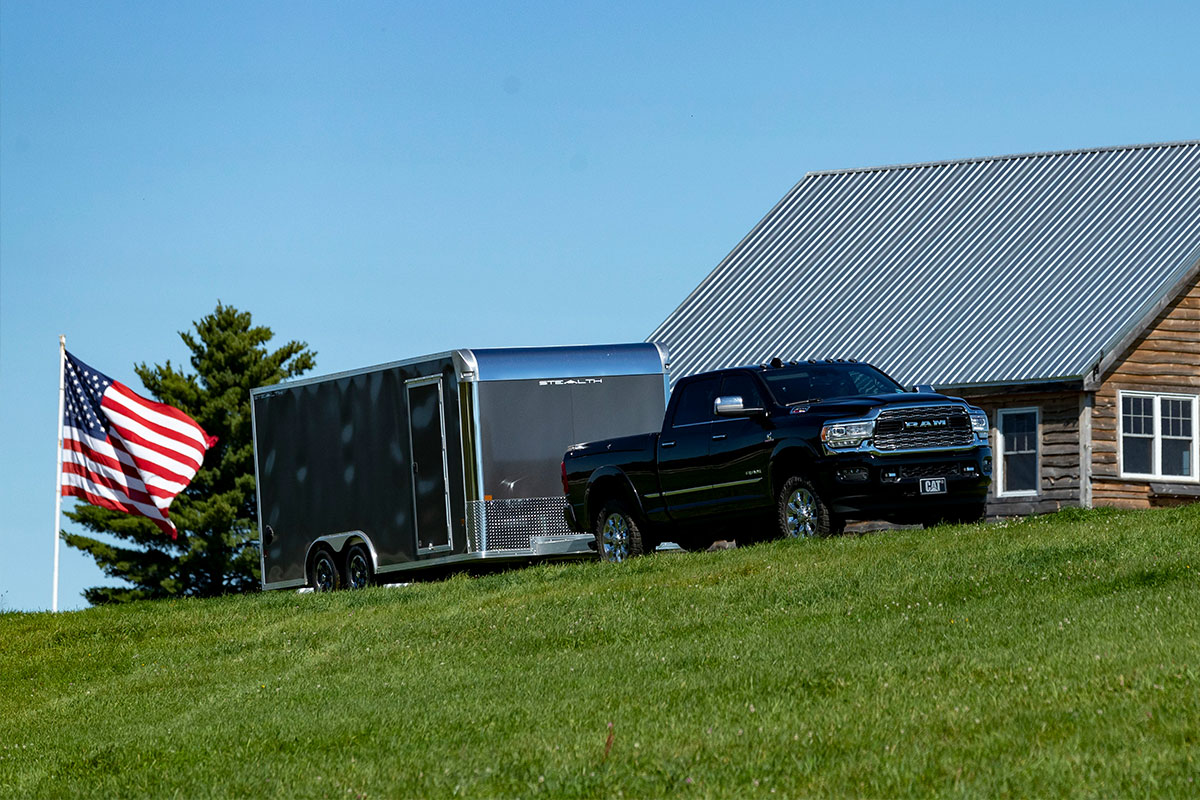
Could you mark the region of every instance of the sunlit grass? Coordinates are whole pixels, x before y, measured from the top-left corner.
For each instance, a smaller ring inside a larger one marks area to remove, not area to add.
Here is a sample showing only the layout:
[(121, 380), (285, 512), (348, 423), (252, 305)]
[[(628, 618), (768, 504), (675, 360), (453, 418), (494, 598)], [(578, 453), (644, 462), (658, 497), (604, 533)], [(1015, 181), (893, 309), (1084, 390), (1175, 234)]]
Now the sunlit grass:
[(545, 797), (651, 797), (1197, 796), (1200, 777), (1200, 506), (1151, 512), (1075, 511), (1017, 522), (788, 542), (706, 554), (659, 554), (618, 566), (591, 563), (543, 566), (487, 576), (323, 596), (276, 593), (216, 600), (146, 603), (58, 615), (0, 614), (0, 796)]

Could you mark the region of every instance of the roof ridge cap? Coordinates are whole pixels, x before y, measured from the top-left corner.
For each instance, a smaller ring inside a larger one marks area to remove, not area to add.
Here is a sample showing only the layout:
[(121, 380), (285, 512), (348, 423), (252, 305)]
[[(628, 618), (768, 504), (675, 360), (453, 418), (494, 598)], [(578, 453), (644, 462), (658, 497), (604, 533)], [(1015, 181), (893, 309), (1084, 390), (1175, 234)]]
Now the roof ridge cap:
[(1086, 148), (1058, 151), (1041, 151), (982, 157), (973, 157), (924, 162), (918, 162), (866, 167), (810, 171), (805, 174), (804, 178), (888, 171), (919, 169), (964, 164), (981, 163), (1033, 158), (1038, 158), (1148, 149), (1183, 147), (1200, 145), (1200, 140), (1183, 140), (1177, 141)]

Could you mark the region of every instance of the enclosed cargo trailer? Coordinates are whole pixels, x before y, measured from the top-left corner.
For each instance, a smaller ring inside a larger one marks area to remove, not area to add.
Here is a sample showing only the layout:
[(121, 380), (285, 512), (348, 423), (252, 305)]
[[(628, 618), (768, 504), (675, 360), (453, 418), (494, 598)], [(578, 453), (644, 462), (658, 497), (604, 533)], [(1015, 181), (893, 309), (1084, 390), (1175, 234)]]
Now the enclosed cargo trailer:
[(478, 560), (582, 556), (594, 554), (591, 535), (570, 532), (565, 522), (561, 456), (570, 444), (655, 430), (661, 422), (669, 389), (667, 352), (656, 344), (487, 349), (462, 349), (353, 371), (259, 388), (251, 392), (263, 588), (358, 586), (377, 575)]

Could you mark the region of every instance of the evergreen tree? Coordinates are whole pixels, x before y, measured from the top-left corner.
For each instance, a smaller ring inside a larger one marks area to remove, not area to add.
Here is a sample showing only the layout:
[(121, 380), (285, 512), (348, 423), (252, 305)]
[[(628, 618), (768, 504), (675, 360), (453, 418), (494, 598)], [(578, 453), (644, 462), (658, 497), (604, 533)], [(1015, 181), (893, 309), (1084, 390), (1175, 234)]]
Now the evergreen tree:
[(300, 375), (315, 366), (315, 354), (302, 342), (291, 341), (271, 353), (266, 346), (274, 334), (268, 327), (251, 325), (251, 314), (219, 303), (215, 311), (179, 334), (192, 353), (190, 361), (194, 375), (177, 369), (168, 361), (163, 365), (136, 364), (135, 371), (152, 397), (190, 414), (209, 434), (218, 437), (192, 482), (173, 501), (169, 514), (179, 533), (175, 541), (145, 518), (81, 503), (66, 515), (89, 530), (129, 544), (116, 545), (87, 536), (62, 532), (65, 543), (90, 554), (106, 575), (126, 580), (132, 587), (91, 587), (83, 593), (90, 603), (97, 604), (173, 596), (210, 596), (259, 588), (259, 563), (250, 399), (250, 389)]

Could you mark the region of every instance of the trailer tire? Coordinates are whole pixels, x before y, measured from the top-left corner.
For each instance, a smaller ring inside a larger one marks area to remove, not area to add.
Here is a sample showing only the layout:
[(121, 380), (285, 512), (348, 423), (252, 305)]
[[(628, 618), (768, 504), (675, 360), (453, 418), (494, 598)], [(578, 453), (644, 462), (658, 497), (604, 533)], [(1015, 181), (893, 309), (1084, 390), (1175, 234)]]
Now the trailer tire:
[(777, 497), (778, 533), (784, 538), (824, 537), (839, 534), (844, 530), (844, 522), (834, 516), (813, 485), (808, 479), (798, 475), (794, 475), (784, 482)]
[(644, 543), (638, 522), (621, 501), (613, 499), (604, 503), (597, 517), (593, 529), (596, 540), (597, 551), (602, 561), (617, 563), (644, 554)]
[(315, 592), (327, 592), (339, 589), (342, 584), (341, 572), (338, 568), (332, 552), (327, 547), (321, 547), (315, 554), (312, 560), (310, 575), (310, 584)]
[(343, 585), (348, 589), (361, 589), (370, 585), (374, 576), (370, 556), (366, 546), (360, 543), (352, 545), (346, 552), (345, 559), (345, 569), (343, 577)]

